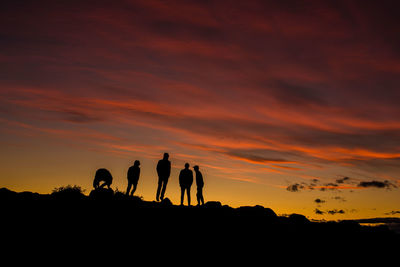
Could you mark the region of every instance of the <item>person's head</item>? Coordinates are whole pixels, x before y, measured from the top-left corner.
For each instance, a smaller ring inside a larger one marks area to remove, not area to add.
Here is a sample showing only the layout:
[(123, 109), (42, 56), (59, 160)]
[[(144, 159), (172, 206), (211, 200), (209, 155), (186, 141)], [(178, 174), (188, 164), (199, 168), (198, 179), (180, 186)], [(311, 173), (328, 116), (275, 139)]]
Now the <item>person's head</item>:
[(197, 165), (192, 168), (196, 171), (200, 170), (199, 169), (199, 166)]
[(188, 169), (190, 165), (188, 164), (190, 163), (185, 163), (185, 169)]
[(166, 160), (168, 160), (169, 156), (169, 154), (168, 153), (164, 153), (163, 159)]
[(135, 160), (134, 165), (135, 166), (140, 166), (140, 161), (139, 160)]

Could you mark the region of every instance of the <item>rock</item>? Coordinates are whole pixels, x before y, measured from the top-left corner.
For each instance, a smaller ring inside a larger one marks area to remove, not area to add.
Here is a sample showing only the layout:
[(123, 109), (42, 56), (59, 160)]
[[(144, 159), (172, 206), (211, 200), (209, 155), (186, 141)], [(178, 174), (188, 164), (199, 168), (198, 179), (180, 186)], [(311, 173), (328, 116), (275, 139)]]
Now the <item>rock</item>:
[(4, 201), (8, 201), (17, 199), (17, 193), (6, 188), (1, 188), (0, 191), (0, 200)]
[(173, 204), (169, 198), (164, 198), (161, 202), (160, 204), (165, 207), (172, 207), (173, 205)]
[(307, 224), (311, 222), (305, 217), (306, 216), (299, 214), (294, 214), (296, 213), (292, 214), (288, 217), (289, 221), (295, 224), (299, 225), (303, 224)]
[(221, 208), (222, 206), (221, 202), (217, 201), (209, 201), (205, 203), (204, 206), (204, 207), (209, 208)]
[(97, 188), (99, 189), (95, 189), (90, 192), (89, 197), (90, 199), (99, 200), (112, 200), (114, 195), (114, 191), (110, 188), (111, 189), (103, 188)]
[(277, 218), (277, 215), (276, 214), (272, 209), (268, 208), (264, 208), (264, 211), (268, 217), (275, 218)]
[(245, 216), (259, 216), (271, 218), (277, 218), (277, 216), (275, 212), (272, 209), (268, 208), (264, 208), (263, 206), (257, 205), (255, 206), (243, 206), (238, 208), (238, 211), (240, 215)]
[(22, 192), (18, 193), (18, 198), (24, 201), (30, 201), (39, 199), (41, 197), (40, 194), (27, 191)]

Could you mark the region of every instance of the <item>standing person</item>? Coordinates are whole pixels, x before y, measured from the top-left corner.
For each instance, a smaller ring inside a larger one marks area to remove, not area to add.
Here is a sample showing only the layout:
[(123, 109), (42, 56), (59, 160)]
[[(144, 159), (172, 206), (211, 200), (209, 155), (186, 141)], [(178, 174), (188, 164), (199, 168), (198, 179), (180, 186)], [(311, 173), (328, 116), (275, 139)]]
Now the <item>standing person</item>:
[(187, 162), (185, 165), (185, 169), (181, 170), (179, 177), (179, 182), (181, 189), (181, 205), (183, 205), (184, 195), (185, 189), (187, 192), (188, 206), (190, 206), (191, 199), (190, 198), (190, 189), (193, 182), (193, 172), (189, 169), (189, 165)]
[(204, 205), (203, 191), (204, 183), (203, 177), (201, 172), (199, 170), (199, 165), (198, 167), (197, 165), (193, 167), (195, 171), (196, 177), (197, 192), (196, 197), (197, 195), (198, 206), (203, 205)]
[[(129, 168), (127, 174), (128, 184), (127, 188), (126, 195), (129, 195), (129, 192), (131, 196), (132, 196), (136, 190), (138, 182), (140, 175), (140, 161), (136, 160), (134, 163), (134, 165)], [(132, 185), (133, 187), (133, 188), (131, 192), (130, 192)]]
[(171, 162), (167, 159), (169, 158), (169, 154), (168, 153), (164, 153), (163, 159), (158, 162), (157, 166), (158, 182), (158, 186), (156, 196), (156, 200), (160, 202), (160, 192), (161, 194), (161, 200), (163, 200), (171, 170)]

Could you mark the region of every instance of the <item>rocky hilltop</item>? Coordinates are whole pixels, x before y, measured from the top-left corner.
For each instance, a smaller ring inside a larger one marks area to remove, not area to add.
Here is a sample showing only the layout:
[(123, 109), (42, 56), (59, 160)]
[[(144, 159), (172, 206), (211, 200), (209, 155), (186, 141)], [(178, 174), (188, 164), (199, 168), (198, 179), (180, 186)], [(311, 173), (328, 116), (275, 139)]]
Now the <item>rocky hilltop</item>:
[(399, 244), (399, 235), (384, 226), (374, 227), (363, 226), (353, 221), (331, 222), (312, 222), (302, 215), (279, 216), (271, 209), (260, 206), (248, 206), (233, 208), (216, 201), (211, 201), (202, 206), (192, 207), (173, 205), (169, 199), (165, 199), (161, 202), (144, 201), (138, 197), (133, 197), (106, 189), (92, 191), (88, 196), (73, 188), (57, 190), (50, 194), (41, 194), (29, 192), (15, 192), (2, 188), (0, 192), (0, 198), (5, 229), (14, 233), (21, 240), (49, 240), (60, 246), (60, 237), (64, 244), (76, 244), (80, 246), (98, 247), (103, 250), (110, 246), (129, 244), (131, 250), (135, 246), (147, 246), (166, 249), (174, 248), (183, 250), (191, 248), (216, 249), (227, 248), (249, 253), (271, 247), (296, 250), (301, 249), (307, 244), (315, 249), (321, 249), (327, 244), (338, 244), (348, 246), (377, 244), (391, 248), (391, 244)]

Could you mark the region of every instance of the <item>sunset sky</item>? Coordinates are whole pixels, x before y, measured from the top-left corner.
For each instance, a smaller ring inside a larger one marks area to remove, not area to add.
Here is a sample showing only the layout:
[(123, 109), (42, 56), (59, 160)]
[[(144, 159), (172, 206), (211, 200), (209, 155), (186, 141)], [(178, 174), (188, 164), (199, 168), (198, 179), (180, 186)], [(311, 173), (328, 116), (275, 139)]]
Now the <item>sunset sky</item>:
[[(75, 0), (65, 1), (43, 0), (19, 1), (7, 0), (2, 2), (0, 9), (0, 186), (14, 190), (50, 193), (56, 186), (78, 185), (90, 192), (95, 172), (98, 168), (108, 168), (114, 177), (112, 188), (124, 191), (127, 185), (126, 172), (135, 160), (140, 160), (142, 172), (136, 194), (150, 201), (155, 199), (157, 184), (156, 164), (164, 152), (169, 152), (173, 168), (165, 196), (179, 204), (178, 174), (186, 162), (200, 166), (205, 181), (204, 196), (206, 201), (215, 200), (234, 207), (259, 204), (271, 208), (278, 214), (301, 213), (313, 219), (330, 220), (377, 217), (400, 217), (400, 25), (398, 1), (153, 1), (145, 0), (105, 1)], [(192, 188), (192, 203), (195, 204), (195, 184)]]

